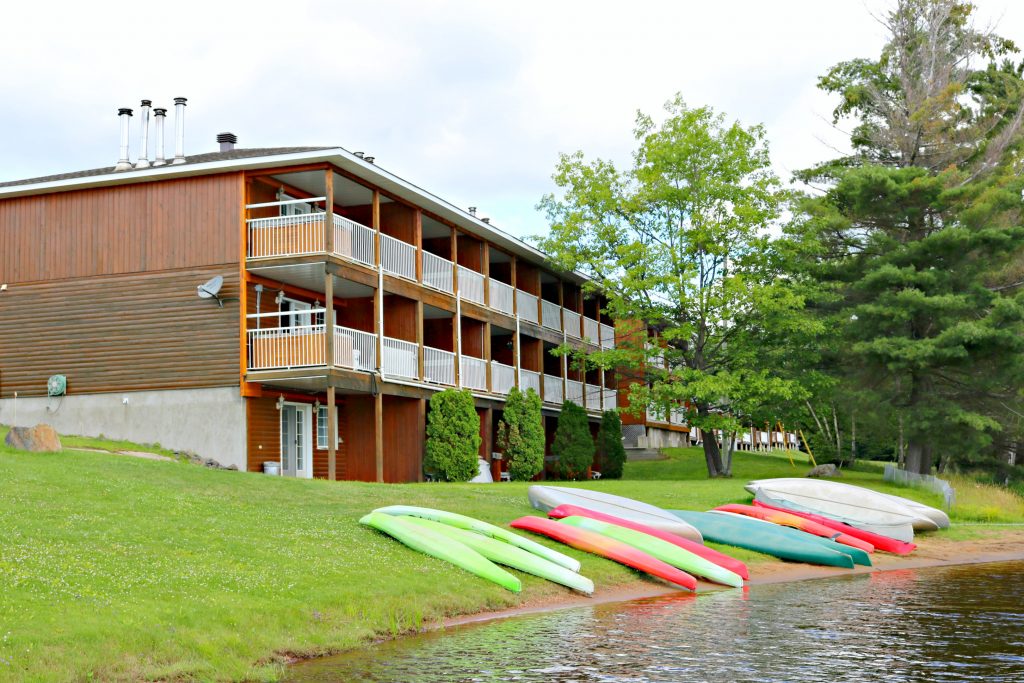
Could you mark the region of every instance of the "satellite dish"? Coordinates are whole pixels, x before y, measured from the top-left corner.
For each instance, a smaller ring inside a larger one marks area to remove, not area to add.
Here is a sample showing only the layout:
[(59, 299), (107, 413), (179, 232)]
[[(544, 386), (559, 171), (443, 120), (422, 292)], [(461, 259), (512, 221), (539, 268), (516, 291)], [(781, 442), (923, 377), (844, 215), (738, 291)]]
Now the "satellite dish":
[(212, 278), (202, 285), (197, 286), (197, 293), (200, 298), (204, 299), (208, 299), (212, 298), (217, 300), (221, 308), (224, 304), (218, 295), (223, 285), (223, 277), (218, 275)]

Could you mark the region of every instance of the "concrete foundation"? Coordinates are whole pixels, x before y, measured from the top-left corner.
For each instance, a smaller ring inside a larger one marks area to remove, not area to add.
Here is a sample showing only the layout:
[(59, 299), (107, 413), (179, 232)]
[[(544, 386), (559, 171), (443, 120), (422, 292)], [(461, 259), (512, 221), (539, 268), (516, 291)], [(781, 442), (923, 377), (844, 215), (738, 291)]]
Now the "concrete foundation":
[(223, 466), (235, 465), (241, 470), (246, 470), (246, 427), (244, 402), (237, 386), (211, 389), (173, 390), (0, 399), (0, 423), (15, 426), (30, 426), (41, 423), (51, 424), (60, 434), (92, 436), (160, 445), (167, 449), (192, 451), (203, 457), (211, 458)]
[(688, 433), (650, 427), (647, 427), (647, 432), (645, 442), (637, 442), (639, 447), (655, 449), (669, 447), (686, 447), (690, 446), (690, 441)]

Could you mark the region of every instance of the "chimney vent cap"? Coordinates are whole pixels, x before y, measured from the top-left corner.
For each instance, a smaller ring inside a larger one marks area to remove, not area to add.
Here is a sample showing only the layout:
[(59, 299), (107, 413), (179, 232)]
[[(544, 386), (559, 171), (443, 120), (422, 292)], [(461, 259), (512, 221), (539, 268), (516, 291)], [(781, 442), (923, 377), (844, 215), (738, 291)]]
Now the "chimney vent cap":
[(375, 160), (375, 157), (371, 156), (365, 156), (364, 159), (367, 163), (373, 164)]
[(364, 152), (361, 151), (357, 151), (353, 153), (354, 155), (355, 156), (361, 159), (365, 158), (364, 157)]
[(491, 219), (488, 217), (483, 217), (485, 218), (481, 218), (481, 221), (487, 224), (490, 224)]
[(177, 106), (178, 104), (185, 105), (187, 102), (187, 98), (183, 97), (176, 97), (175, 96), (174, 101)]
[(152, 105), (152, 101), (147, 99), (143, 99), (142, 101), (141, 99), (141, 106), (146, 107), (148, 107)]
[(125, 115), (132, 116), (132, 111), (134, 111), (130, 108), (119, 108), (118, 111), (118, 115)]

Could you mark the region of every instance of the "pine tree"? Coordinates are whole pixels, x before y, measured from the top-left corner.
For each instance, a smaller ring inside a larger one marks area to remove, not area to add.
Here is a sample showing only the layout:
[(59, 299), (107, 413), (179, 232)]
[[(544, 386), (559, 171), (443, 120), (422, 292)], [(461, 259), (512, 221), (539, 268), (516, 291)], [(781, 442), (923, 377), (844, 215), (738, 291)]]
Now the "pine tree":
[(622, 477), (624, 463), (626, 459), (625, 449), (622, 440), (622, 428), (620, 416), (617, 411), (611, 410), (603, 412), (598, 438), (598, 452), (600, 456), (602, 478), (617, 479)]
[(503, 414), (498, 427), (498, 446), (502, 449), (508, 468), (510, 478), (515, 481), (529, 481), (543, 469), (545, 440), (540, 398), (532, 388), (523, 393), (518, 388), (512, 387), (507, 397)]
[(479, 416), (476, 411), (472, 395), (468, 390), (446, 389), (430, 397), (430, 407), (427, 416), (424, 468), (427, 472), (450, 481), (468, 481), (478, 474), (479, 449), (481, 444)]
[(555, 458), (555, 471), (563, 479), (578, 479), (584, 476), (588, 467), (592, 465), (595, 453), (595, 444), (590, 432), (585, 409), (571, 401), (566, 401), (558, 418), (558, 422), (552, 446), (552, 453)]

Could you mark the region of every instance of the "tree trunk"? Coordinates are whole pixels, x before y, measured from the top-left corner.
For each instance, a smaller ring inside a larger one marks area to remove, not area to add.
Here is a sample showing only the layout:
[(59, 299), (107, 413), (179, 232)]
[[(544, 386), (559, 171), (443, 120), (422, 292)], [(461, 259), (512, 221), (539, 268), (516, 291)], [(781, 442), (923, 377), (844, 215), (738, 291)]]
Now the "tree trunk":
[(850, 461), (851, 465), (856, 462), (857, 456), (856, 426), (856, 412), (852, 412), (851, 417), (851, 457)]
[[(713, 430), (702, 429), (703, 435), (703, 446), (709, 477), (715, 478), (723, 475), (724, 469), (717, 440)], [(706, 404), (698, 404), (697, 409), (698, 416), (703, 418), (708, 416), (710, 407)]]
[(727, 437), (723, 429), (723, 445), (725, 448), (725, 454), (723, 464), (722, 476), (728, 477), (732, 476), (731, 472), (732, 458), (736, 445), (736, 432), (730, 432)]
[(925, 475), (931, 474), (932, 466), (932, 452), (931, 445), (912, 437), (907, 443), (905, 469), (909, 472)]

